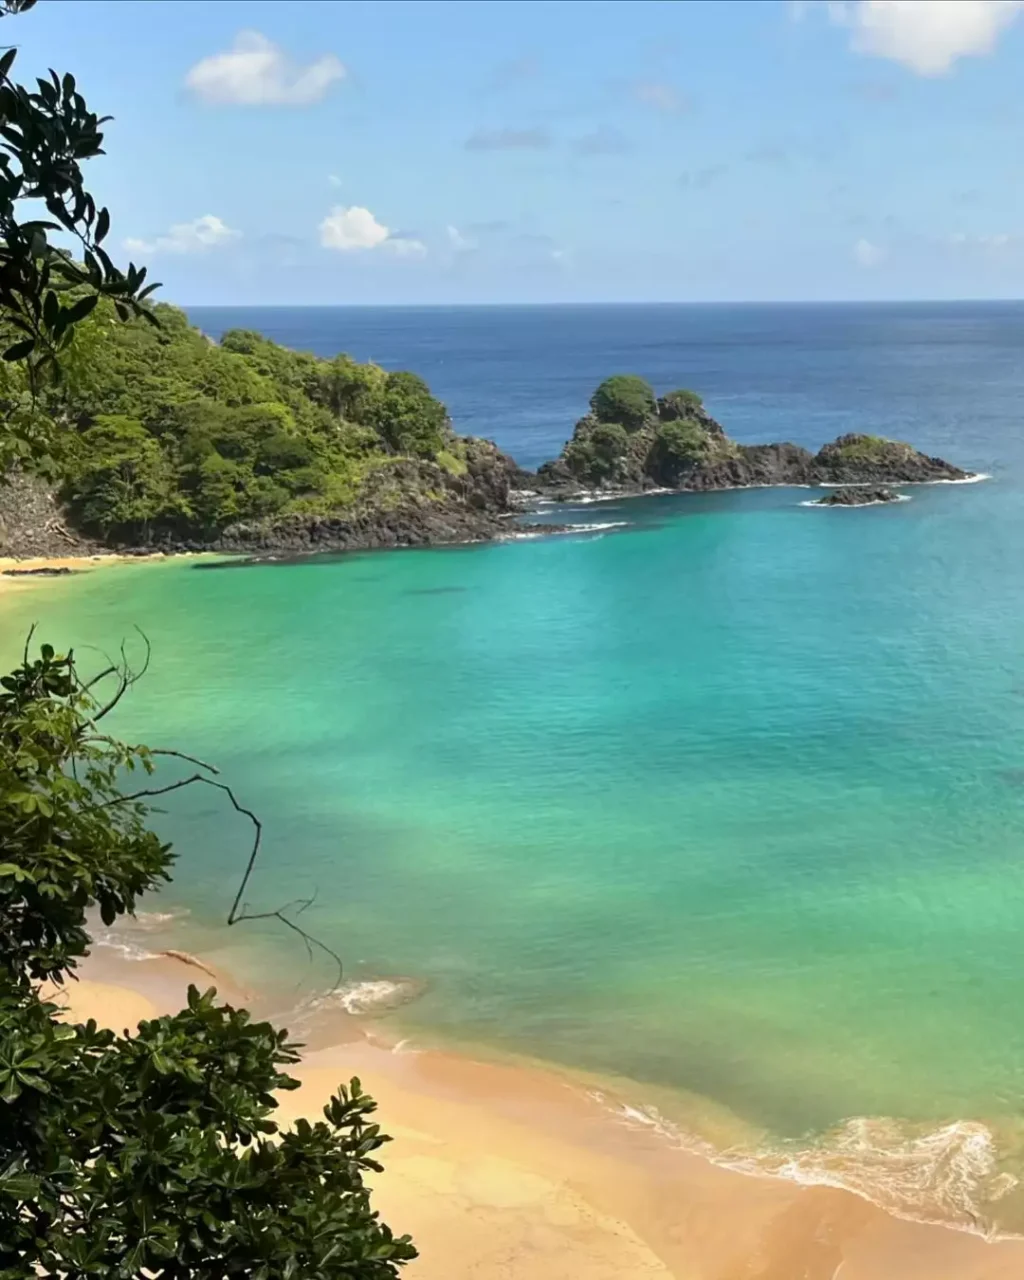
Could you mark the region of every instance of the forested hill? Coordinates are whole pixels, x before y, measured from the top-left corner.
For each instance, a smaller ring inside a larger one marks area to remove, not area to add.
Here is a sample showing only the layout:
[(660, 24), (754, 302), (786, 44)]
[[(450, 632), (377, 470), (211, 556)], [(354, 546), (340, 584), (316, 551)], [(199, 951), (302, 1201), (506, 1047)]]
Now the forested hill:
[[(445, 408), (418, 376), (339, 356), (329, 361), (284, 348), (252, 331), (232, 330), (217, 344), (190, 325), (182, 311), (164, 304), (155, 308), (158, 327), (141, 320), (121, 324), (103, 302), (77, 329), (61, 383), (43, 392), (39, 407), (63, 429), (51, 434), (60, 443), (53, 470), (66, 521), (74, 531), (113, 546), (366, 546), (449, 541), (494, 535), (507, 509), (512, 463), (488, 442), (462, 438), (453, 433)], [(18, 387), (0, 387), (10, 399)]]

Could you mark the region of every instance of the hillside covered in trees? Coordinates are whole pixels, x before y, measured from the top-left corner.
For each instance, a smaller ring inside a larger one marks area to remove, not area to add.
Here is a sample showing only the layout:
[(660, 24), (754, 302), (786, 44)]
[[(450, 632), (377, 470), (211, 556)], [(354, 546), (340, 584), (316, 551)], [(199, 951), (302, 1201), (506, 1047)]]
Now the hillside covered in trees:
[[(48, 470), (70, 528), (106, 545), (142, 547), (233, 546), (367, 546), (454, 541), (495, 535), (506, 512), (513, 464), (490, 443), (456, 436), (443, 406), (418, 376), (339, 356), (329, 361), (284, 348), (252, 331), (232, 330), (217, 344), (189, 324), (184, 312), (163, 304), (153, 309), (159, 324), (118, 322), (111, 306), (103, 302), (76, 329), (59, 382), (38, 391), (37, 410), (64, 431), (49, 433), (62, 443)], [(5, 366), (0, 394), (9, 403), (25, 394), (23, 369)]]

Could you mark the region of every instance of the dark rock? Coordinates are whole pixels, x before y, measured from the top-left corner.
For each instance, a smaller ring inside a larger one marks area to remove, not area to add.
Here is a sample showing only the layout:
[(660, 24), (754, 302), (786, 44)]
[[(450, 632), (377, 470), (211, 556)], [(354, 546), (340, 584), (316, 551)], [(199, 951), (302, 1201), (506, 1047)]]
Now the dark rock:
[(581, 419), (559, 458), (542, 466), (534, 477), (519, 482), (559, 501), (590, 492), (636, 494), (655, 488), (701, 492), (753, 486), (882, 485), (969, 479), (968, 473), (944, 460), (921, 453), (908, 444), (861, 434), (848, 434), (823, 447), (816, 455), (795, 444), (739, 445), (730, 440), (722, 428), (702, 407), (665, 397), (659, 423), (629, 434), (617, 456), (607, 456), (607, 441), (598, 434), (600, 427), (591, 414)]
[(104, 550), (100, 544), (77, 533), (71, 524), (68, 515), (59, 502), (52, 487), (40, 478), (15, 472), (0, 483), (0, 555), (20, 558), (88, 555)]
[(32, 568), (9, 568), (1, 571), (3, 576), (20, 577), (27, 576), (54, 577), (71, 575), (79, 571), (66, 566), (43, 566)]
[(900, 500), (900, 495), (888, 488), (867, 486), (863, 487), (838, 488), (816, 500), (816, 505), (849, 507), (896, 502)]
[(886, 440), (875, 436), (851, 433), (840, 437), (821, 449), (814, 460), (814, 471), (819, 478), (834, 484), (932, 482), (939, 480), (962, 480), (968, 478), (968, 473), (942, 459), (925, 455), (906, 443)]

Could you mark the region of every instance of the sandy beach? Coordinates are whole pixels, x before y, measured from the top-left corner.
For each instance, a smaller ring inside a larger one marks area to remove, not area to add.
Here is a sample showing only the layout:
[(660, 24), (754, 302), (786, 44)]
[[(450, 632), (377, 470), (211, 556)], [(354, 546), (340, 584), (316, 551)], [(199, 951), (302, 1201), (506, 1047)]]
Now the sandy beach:
[(81, 556), (41, 557), (20, 558), (0, 555), (0, 592), (17, 589), (46, 581), (61, 571), (72, 573), (88, 572), (103, 567), (135, 561), (141, 558), (148, 560), (166, 559), (162, 553), (144, 557), (121, 555), (114, 552)]
[[(380, 1120), (395, 1141), (383, 1152), (386, 1170), (375, 1191), (377, 1205), (393, 1229), (412, 1233), (422, 1256), (408, 1272), (421, 1280), (621, 1280), (646, 1277), (679, 1280), (1018, 1280), (1024, 1273), (1024, 1240), (987, 1241), (969, 1232), (899, 1220), (850, 1192), (737, 1173), (672, 1146), (648, 1126), (629, 1122), (572, 1075), (554, 1068), (489, 1061), (378, 1039), (357, 1019), (340, 1023), (336, 1043), (310, 1050), (297, 1072), (303, 1087), (283, 1099), (281, 1117), (315, 1116), (338, 1082), (356, 1074), (380, 1103)], [(105, 948), (90, 958), (64, 997), (71, 1016), (94, 1019), (118, 1031), (180, 1007), (189, 981), (206, 987), (211, 980), (191, 957), (169, 956), (131, 961)], [(216, 983), (226, 1000), (248, 999), (222, 979)]]

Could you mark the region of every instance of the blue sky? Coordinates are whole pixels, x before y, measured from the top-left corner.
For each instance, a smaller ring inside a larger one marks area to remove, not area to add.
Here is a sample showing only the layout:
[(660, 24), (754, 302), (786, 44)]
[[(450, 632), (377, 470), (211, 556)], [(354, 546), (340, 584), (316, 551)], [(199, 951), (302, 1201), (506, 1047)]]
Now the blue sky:
[(718, 0), (683, 3), (428, 3), (283, 3), (42, 0), (30, 14), (5, 21), (5, 36), (21, 46), (17, 71), (72, 70), (93, 108), (111, 114), (106, 157), (89, 164), (90, 185), (113, 211), (111, 241), (166, 284), (161, 296), (177, 302), (293, 304), (1024, 297), (1024, 3), (1020, 0)]

